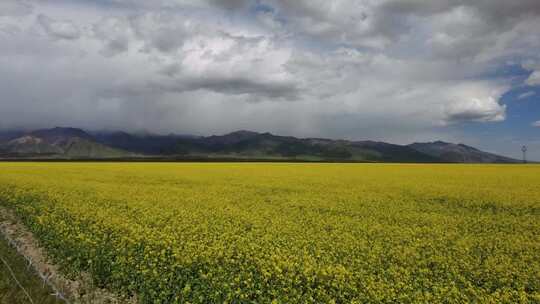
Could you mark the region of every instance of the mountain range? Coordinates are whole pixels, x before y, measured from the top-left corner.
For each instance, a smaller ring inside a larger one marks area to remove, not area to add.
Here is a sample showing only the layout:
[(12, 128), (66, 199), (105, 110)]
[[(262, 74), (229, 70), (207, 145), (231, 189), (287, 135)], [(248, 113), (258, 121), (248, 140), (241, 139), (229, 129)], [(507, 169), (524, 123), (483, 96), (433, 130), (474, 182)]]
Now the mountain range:
[(238, 131), (222, 135), (207, 136), (138, 134), (123, 132), (91, 132), (80, 129), (56, 127), (57, 128), (28, 131), (13, 130), (9, 131), (0, 131), (0, 158), (5, 159), (163, 159), (178, 160), (182, 159), (193, 160), (262, 160), (333, 161), (388, 162), (500, 163), (518, 163), (518, 160), (481, 151), (475, 148), (461, 144), (456, 144), (439, 141), (427, 143), (416, 143), (408, 145), (398, 145), (374, 141), (355, 141), (318, 138), (300, 138), (248, 131)]

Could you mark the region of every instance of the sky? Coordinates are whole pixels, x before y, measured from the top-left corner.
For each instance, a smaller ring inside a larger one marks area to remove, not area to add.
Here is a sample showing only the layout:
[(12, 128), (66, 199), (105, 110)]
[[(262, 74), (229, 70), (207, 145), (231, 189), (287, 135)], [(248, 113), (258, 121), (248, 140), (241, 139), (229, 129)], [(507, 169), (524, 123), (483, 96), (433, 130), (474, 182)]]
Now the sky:
[(303, 137), (324, 137), (357, 140), (378, 140), (401, 144), (422, 141), (442, 140), (472, 145), (488, 151), (521, 158), (521, 145), (528, 145), (530, 158), (540, 161), (540, 0), (222, 0), (0, 0), (0, 129), (39, 128), (66, 126), (95, 130), (116, 130), (203, 135), (220, 134), (242, 129)]

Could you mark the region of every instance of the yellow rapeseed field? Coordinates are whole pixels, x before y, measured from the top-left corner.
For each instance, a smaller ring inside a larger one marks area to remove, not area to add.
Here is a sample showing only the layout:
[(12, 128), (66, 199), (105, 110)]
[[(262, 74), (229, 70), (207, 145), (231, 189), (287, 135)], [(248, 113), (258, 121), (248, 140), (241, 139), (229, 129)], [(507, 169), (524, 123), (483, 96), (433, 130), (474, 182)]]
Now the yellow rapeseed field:
[(82, 271), (89, 271), (97, 284), (124, 295), (136, 294), (142, 303), (534, 303), (540, 303), (540, 165), (421, 165), (375, 164), (157, 163), (0, 163), (0, 204), (14, 210), (41, 242), (55, 262), (62, 265), (66, 274), (75, 275)]

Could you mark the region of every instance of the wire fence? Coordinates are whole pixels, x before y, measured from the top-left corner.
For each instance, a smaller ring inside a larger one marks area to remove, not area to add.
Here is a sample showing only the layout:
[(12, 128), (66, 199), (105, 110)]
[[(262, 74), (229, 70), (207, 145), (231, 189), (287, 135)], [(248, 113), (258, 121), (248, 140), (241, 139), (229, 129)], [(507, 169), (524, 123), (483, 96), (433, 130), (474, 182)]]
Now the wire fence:
[[(71, 304), (69, 300), (65, 296), (50, 280), (50, 276), (40, 272), (37, 268), (34, 267), (34, 263), (31, 257), (25, 255), (23, 251), (16, 241), (7, 234), (0, 225), (0, 233), (8, 243), (11, 247), (15, 249), (19, 255), (23, 257), (26, 261), (29, 268), (33, 268), (45, 285), (46, 285), (52, 289), (54, 293), (51, 295), (64, 302), (68, 304)], [(20, 283), (16, 278), (9, 264), (0, 256), (4, 265), (6, 266), (19, 287), (21, 288), (29, 299), (32, 304), (34, 303), (31, 297), (27, 291)]]
[(30, 303), (35, 304), (35, 303), (32, 298), (28, 292), (24, 287), (19, 281), (13, 271), (8, 262), (1, 256), (0, 255), (0, 259), (8, 270), (11, 276), (14, 281), (18, 286), (24, 293), (28, 299)]

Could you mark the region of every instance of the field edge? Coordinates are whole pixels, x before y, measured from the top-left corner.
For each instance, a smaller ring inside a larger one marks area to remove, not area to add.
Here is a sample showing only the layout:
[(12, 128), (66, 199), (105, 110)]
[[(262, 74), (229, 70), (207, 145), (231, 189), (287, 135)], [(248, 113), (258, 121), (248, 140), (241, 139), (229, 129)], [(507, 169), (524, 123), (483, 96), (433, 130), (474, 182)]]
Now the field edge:
[(82, 274), (76, 279), (68, 279), (61, 271), (59, 266), (51, 262), (45, 249), (39, 245), (39, 241), (29, 230), (16, 215), (12, 210), (0, 204), (0, 236), (22, 257), (27, 261), (36, 275), (40, 277), (44, 284), (45, 284), (54, 291), (57, 298), (67, 303), (94, 304), (106, 303), (115, 304), (125, 303), (136, 304), (136, 297), (128, 299), (120, 297), (106, 290), (95, 287), (89, 274)]

